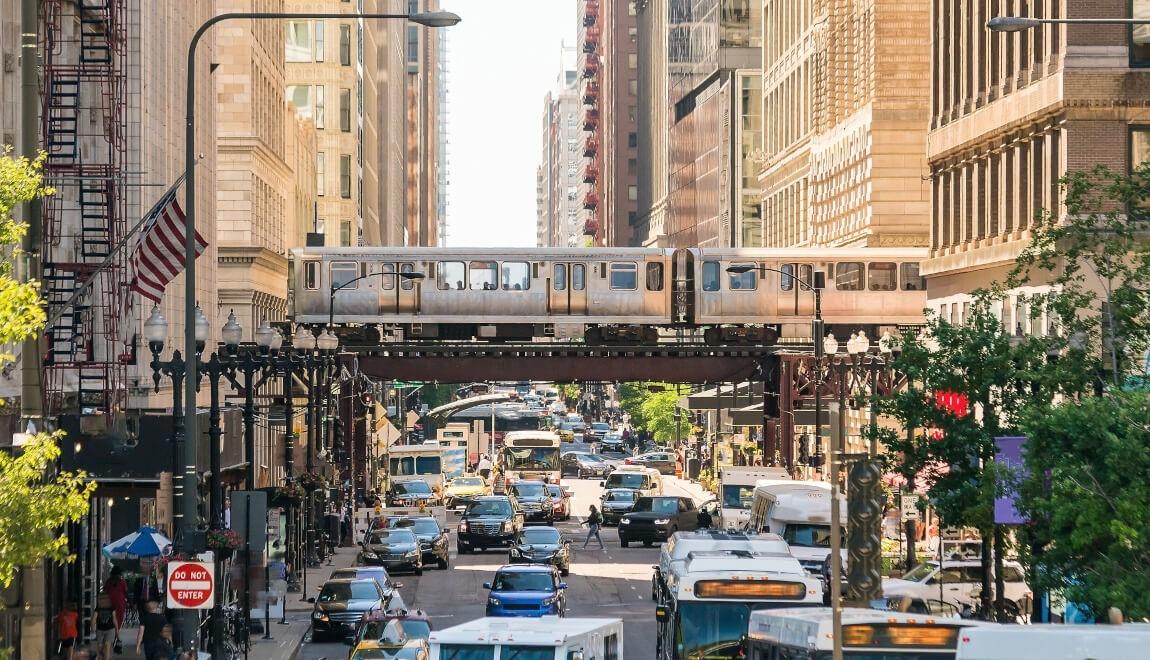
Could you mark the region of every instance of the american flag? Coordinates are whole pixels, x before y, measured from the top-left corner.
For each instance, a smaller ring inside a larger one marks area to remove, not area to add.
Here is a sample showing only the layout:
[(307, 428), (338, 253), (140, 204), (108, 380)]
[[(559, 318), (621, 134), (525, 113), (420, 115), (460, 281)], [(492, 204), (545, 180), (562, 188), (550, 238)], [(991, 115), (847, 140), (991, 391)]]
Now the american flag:
[[(140, 239), (132, 258), (132, 265), (135, 275), (132, 288), (142, 296), (156, 303), (160, 303), (167, 284), (185, 269), (185, 216), (175, 196), (181, 183), (177, 182), (153, 207), (140, 231)], [(196, 231), (196, 258), (207, 248), (207, 241)]]

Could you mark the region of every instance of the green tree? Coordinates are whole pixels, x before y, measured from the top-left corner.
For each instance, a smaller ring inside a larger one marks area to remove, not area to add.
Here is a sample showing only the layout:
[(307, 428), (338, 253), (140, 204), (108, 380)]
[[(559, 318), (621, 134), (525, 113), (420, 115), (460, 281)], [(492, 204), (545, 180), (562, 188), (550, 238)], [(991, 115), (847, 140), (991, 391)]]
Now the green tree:
[[(662, 391), (649, 393), (642, 403), (641, 408), (645, 428), (652, 433), (657, 441), (666, 442), (675, 439), (676, 433), (676, 423), (674, 415), (677, 404), (678, 397), (672, 385)], [(680, 429), (683, 423), (680, 419)]]
[[(45, 158), (43, 154), (34, 161), (12, 157), (10, 147), (6, 147), (0, 157), (0, 344), (18, 343), (36, 335), (43, 326), (46, 319), (39, 292), (39, 283), (34, 281), (21, 282), (16, 276), (16, 265), (22, 258), (20, 243), (27, 231), (27, 225), (14, 217), (13, 212), (21, 205), (54, 191), (43, 185), (41, 170)], [(0, 365), (13, 359), (11, 354), (0, 353)]]
[(646, 428), (648, 421), (643, 410), (643, 403), (652, 394), (648, 389), (649, 382), (624, 382), (619, 385), (619, 403), (621, 410), (629, 414), (632, 427), (636, 429)]

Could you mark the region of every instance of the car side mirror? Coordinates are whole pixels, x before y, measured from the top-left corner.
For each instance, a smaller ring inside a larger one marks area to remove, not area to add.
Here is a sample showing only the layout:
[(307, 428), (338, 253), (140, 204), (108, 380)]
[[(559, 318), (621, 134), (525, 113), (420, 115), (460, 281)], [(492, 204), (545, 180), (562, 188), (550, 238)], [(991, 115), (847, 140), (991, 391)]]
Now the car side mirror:
[(481, 586), (485, 589), (491, 589), (492, 587), (492, 583), (490, 582), (484, 582)]
[(560, 582), (558, 586), (558, 588), (562, 590), (568, 588), (568, 584), (565, 582)]
[(312, 603), (313, 605), (316, 601), (316, 598), (314, 597), (309, 597), (307, 600), (308, 603)]
[(601, 489), (602, 488), (606, 488), (606, 485), (605, 480), (604, 482), (600, 482)]

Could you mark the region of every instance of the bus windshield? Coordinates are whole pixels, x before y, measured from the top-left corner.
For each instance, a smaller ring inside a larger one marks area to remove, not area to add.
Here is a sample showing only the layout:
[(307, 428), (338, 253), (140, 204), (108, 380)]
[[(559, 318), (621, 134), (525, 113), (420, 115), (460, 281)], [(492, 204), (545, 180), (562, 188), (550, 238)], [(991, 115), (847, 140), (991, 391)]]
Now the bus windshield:
[(675, 639), (678, 657), (694, 660), (726, 660), (735, 657), (741, 639), (747, 632), (750, 611), (797, 606), (795, 602), (702, 602), (680, 601), (676, 619)]
[(725, 485), (722, 487), (723, 499), (722, 508), (750, 510), (752, 504), (755, 486), (753, 485)]
[(505, 447), (503, 455), (506, 469), (511, 470), (552, 470), (557, 471), (559, 467), (559, 447)]
[(407, 476), (439, 474), (442, 470), (440, 456), (404, 456), (391, 458), (389, 463), (391, 476)]
[[(830, 526), (825, 524), (813, 524), (787, 523), (783, 535), (785, 541), (791, 546), (825, 548), (831, 548)], [(844, 531), (844, 543), (845, 541), (845, 529)]]

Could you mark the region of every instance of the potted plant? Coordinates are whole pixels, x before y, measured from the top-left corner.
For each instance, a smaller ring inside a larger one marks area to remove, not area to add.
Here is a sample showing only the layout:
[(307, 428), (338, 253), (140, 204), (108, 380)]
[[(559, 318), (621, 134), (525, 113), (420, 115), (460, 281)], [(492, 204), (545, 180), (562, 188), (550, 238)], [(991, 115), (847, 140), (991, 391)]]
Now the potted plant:
[(302, 500), (304, 496), (305, 492), (298, 482), (294, 481), (288, 481), (283, 485), (275, 489), (273, 500), (281, 504), (289, 505)]
[(322, 476), (309, 472), (305, 472), (297, 477), (297, 482), (305, 491), (310, 492), (326, 488), (326, 481)]
[(236, 549), (240, 548), (243, 543), (241, 536), (235, 531), (230, 529), (209, 529), (207, 533), (207, 547), (212, 550), (222, 559), (226, 559), (230, 557)]

